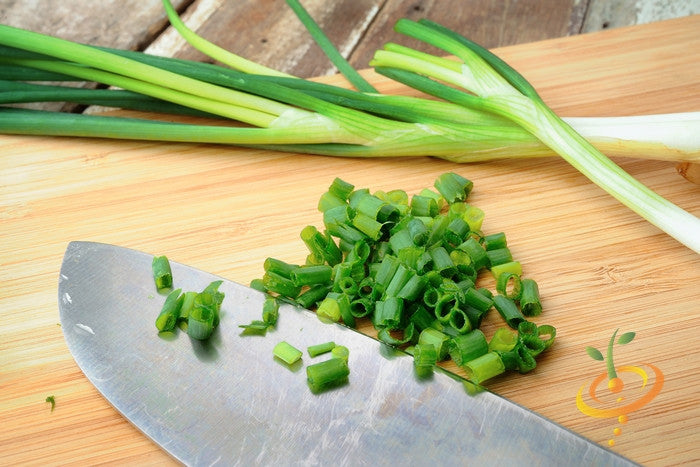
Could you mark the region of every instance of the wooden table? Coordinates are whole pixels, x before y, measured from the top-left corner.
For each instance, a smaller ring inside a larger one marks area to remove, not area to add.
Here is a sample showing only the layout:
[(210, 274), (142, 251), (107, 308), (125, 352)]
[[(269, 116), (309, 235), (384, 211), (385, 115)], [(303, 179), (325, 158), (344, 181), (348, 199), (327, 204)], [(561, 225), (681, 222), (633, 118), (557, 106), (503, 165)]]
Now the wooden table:
[[(67, 350), (58, 322), (56, 287), (62, 254), (69, 240), (102, 241), (148, 251), (245, 283), (260, 275), (267, 255), (300, 262), (306, 254), (297, 234), (306, 224), (321, 224), (314, 203), (335, 175), (341, 174), (354, 184), (375, 190), (401, 188), (413, 193), (430, 185), (439, 173), (456, 170), (476, 181), (473, 202), (486, 210), (488, 231), (506, 231), (527, 273), (540, 282), (545, 310), (540, 320), (557, 326), (560, 339), (533, 374), (494, 381), (491, 389), (603, 445), (615, 438), (614, 450), (648, 466), (700, 462), (700, 367), (693, 357), (700, 351), (697, 337), (700, 269), (697, 256), (634, 215), (558, 159), (492, 162), (463, 166), (428, 158), (377, 160), (335, 159), (213, 146), (32, 137), (0, 136), (0, 405), (0, 465), (89, 464), (170, 464), (172, 460), (111, 408), (82, 374)], [(429, 17), (459, 30), (496, 51), (528, 77), (556, 111), (563, 115), (608, 115), (686, 111), (700, 109), (699, 16), (564, 38), (590, 30), (598, 2), (556, 1), (487, 2), (347, 0), (303, 2), (356, 67), (365, 67), (372, 51), (388, 40), (400, 40), (389, 28), (398, 17)], [(146, 50), (179, 57), (200, 58), (167, 29), (158, 0), (83, 2), (44, 1), (42, 11), (27, 13), (20, 2), (0, 1), (0, 21), (95, 44)], [(218, 2), (199, 0), (184, 13), (199, 32), (223, 46), (252, 59), (303, 77), (326, 75), (334, 72), (281, 1)], [(604, 349), (615, 329), (638, 333), (632, 344), (616, 347), (616, 364), (643, 369), (650, 377), (644, 389), (636, 379), (628, 379), (629, 400), (662, 385), (649, 364), (663, 372), (663, 386), (658, 396), (632, 413), (624, 426), (614, 417), (595, 418), (578, 410), (576, 392), (588, 389), (604, 368), (585, 353), (586, 346)], [(637, 178), (692, 213), (700, 215), (700, 190), (674, 173), (673, 164), (631, 159), (618, 162)], [(400, 86), (368, 72), (382, 92), (409, 92)], [(49, 394), (56, 397), (55, 412), (44, 401)], [(496, 325), (494, 319), (485, 325), (487, 334)], [(344, 80), (331, 76), (325, 80), (342, 84)], [(498, 187), (511, 186), (507, 195)]]

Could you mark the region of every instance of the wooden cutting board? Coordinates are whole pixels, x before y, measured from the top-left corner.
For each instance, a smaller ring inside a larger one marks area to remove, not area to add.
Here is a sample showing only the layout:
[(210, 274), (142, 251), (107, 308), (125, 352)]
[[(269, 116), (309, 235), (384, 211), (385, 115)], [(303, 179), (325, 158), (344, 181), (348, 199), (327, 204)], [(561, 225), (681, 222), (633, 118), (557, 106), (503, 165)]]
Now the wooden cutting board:
[[(432, 158), (365, 160), (286, 154), (209, 145), (0, 136), (0, 418), (0, 464), (166, 464), (174, 461), (120, 416), (84, 377), (66, 348), (59, 323), (57, 304), (58, 273), (66, 243), (74, 239), (106, 242), (160, 254), (245, 284), (262, 274), (262, 261), (269, 256), (300, 263), (307, 254), (298, 234), (305, 225), (322, 225), (315, 203), (335, 176), (371, 190), (403, 189), (412, 194), (430, 185), (444, 171), (457, 171), (476, 183), (471, 202), (486, 211), (485, 232), (506, 232), (513, 255), (523, 263), (525, 274), (539, 281), (545, 311), (536, 322), (553, 324), (558, 330), (557, 342), (530, 375), (512, 374), (489, 385), (493, 390), (605, 446), (614, 439), (613, 450), (646, 465), (665, 465), (700, 462), (700, 365), (696, 357), (699, 351), (700, 267), (698, 256), (629, 211), (558, 158), (529, 161), (505, 160), (463, 166)], [(643, 114), (700, 110), (700, 15), (659, 23), (504, 48), (495, 51), (522, 72), (556, 111), (565, 116)], [(672, 163), (620, 158), (620, 166), (665, 197), (694, 214), (700, 216), (700, 187), (681, 179)], [(613, 395), (601, 381), (605, 366), (584, 351), (589, 345), (604, 352), (615, 330), (637, 333), (632, 343), (614, 346), (615, 364), (626, 388)], [(368, 72), (381, 91), (407, 93), (406, 89)], [(579, 390), (589, 410), (576, 407)], [(487, 335), (498, 321), (493, 315), (486, 324)], [(55, 411), (44, 399), (55, 395)]]

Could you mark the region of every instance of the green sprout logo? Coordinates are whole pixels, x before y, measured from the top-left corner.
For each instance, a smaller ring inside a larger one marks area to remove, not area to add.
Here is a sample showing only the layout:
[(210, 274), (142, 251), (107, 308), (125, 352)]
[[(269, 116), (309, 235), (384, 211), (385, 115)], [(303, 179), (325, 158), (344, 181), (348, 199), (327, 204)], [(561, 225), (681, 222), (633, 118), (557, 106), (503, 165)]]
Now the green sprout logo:
[[(588, 402), (584, 400), (585, 383), (579, 390), (576, 399), (578, 409), (583, 413), (589, 416), (599, 418), (611, 418), (616, 417), (621, 426), (628, 422), (628, 414), (639, 409), (644, 406), (657, 396), (663, 385), (664, 378), (662, 372), (653, 365), (645, 363), (640, 366), (630, 365), (616, 366), (613, 357), (613, 350), (615, 345), (626, 345), (633, 341), (636, 336), (636, 332), (626, 332), (617, 337), (619, 329), (613, 333), (609, 341), (605, 357), (598, 349), (588, 346), (585, 350), (590, 357), (597, 361), (605, 362), (607, 370), (595, 378), (589, 386), (587, 394)], [(648, 387), (649, 375), (644, 367), (651, 369), (654, 374), (654, 383)], [(600, 384), (607, 379), (607, 393), (599, 390)], [(617, 426), (613, 431), (615, 436), (621, 435), (622, 429)], [(607, 442), (612, 447), (615, 443), (614, 438)]]

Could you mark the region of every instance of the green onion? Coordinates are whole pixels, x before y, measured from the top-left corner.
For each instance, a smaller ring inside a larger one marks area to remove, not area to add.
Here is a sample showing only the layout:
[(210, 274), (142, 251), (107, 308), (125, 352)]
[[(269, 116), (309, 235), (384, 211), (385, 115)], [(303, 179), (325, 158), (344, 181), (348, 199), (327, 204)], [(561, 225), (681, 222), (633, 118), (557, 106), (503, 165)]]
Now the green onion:
[(418, 343), (413, 348), (414, 367), (416, 372), (419, 377), (424, 378), (432, 374), (434, 366), (435, 366), (438, 360), (438, 354), (436, 348), (432, 344)]
[(504, 373), (506, 369), (503, 361), (500, 355), (495, 352), (489, 352), (464, 364), (463, 368), (469, 380), (477, 384), (481, 384), (487, 380)]
[(489, 351), (493, 351), (506, 352), (512, 350), (518, 342), (518, 337), (517, 333), (512, 332), (506, 328), (498, 328), (494, 333), (489, 343)]
[[(509, 119), (538, 138), (591, 180), (638, 214), (696, 252), (700, 252), (700, 219), (669, 202), (640, 183), (616, 165), (549, 109), (524, 79), (511, 68), (484, 49), (453, 32), (429, 22), (417, 23), (403, 19), (396, 24), (397, 31), (428, 43), (456, 56), (461, 62), (449, 61), (390, 44), (383, 50), (377, 52), (371, 64), (379, 72), (428, 93)], [(461, 93), (431, 79), (436, 79), (467, 90), (475, 94)], [(428, 78), (416, 75), (416, 69)]]
[(157, 318), (156, 317), (155, 325), (159, 332), (172, 331), (176, 325), (180, 315), (180, 310), (183, 304), (184, 296), (181, 292), (181, 289), (176, 289), (169, 293)]
[(481, 330), (477, 329), (465, 334), (459, 335), (451, 338), (449, 342), (449, 354), (456, 365), (461, 366), (470, 361), (487, 353), (488, 351), (488, 343), (484, 334)]
[(538, 285), (533, 279), (523, 279), (520, 284), (521, 291), (519, 297), (522, 313), (526, 316), (538, 316), (542, 311), (542, 306), (540, 301)]
[[(476, 207), (466, 203), (466, 195), (474, 186), (463, 177), (441, 177), (440, 181), (455, 180), (457, 188), (451, 191), (438, 183), (443, 194), (431, 190), (419, 192), (437, 209), (431, 216), (415, 217), (411, 204), (416, 198), (401, 190), (372, 192), (336, 178), (321, 196), (328, 208), (322, 213), (327, 230), (324, 235), (314, 227), (306, 226), (301, 237), (312, 252), (313, 260), (299, 266), (269, 258), (264, 262), (263, 289), (276, 299), (294, 300), (297, 304), (314, 310), (319, 318), (327, 322), (340, 322), (353, 328), (361, 320), (372, 324), (377, 332), (377, 338), (390, 346), (413, 349), (414, 357), (417, 345), (434, 348), (436, 362), (445, 361), (449, 357), (460, 367), (490, 351), (497, 352), (506, 370), (526, 371), (531, 365), (530, 360), (552, 344), (555, 334), (554, 328), (543, 327), (541, 335), (534, 323), (526, 322), (515, 300), (511, 268), (515, 261), (505, 263), (497, 294), (476, 285), (480, 275), (489, 271), (489, 253), (506, 249), (503, 234), (489, 236), (473, 230), (463, 218)], [(524, 322), (522, 336), (499, 330), (489, 343), (479, 327), (494, 304), (504, 313), (511, 326)], [(342, 226), (351, 225), (360, 215), (381, 225), (377, 239), (362, 235), (351, 241), (343, 236)], [(484, 369), (474, 369), (475, 378), (497, 373), (500, 369), (492, 355), (492, 363)], [(428, 369), (429, 364), (422, 364), (418, 348), (418, 373)], [(334, 244), (341, 255), (327, 256), (324, 252), (335, 251)], [(487, 250), (484, 244), (498, 247)], [(452, 233), (460, 238), (451, 241)], [(418, 246), (414, 238), (422, 238)], [(518, 280), (522, 267), (518, 264)]]
[(340, 321), (341, 317), (340, 304), (336, 298), (327, 296), (320, 304), (317, 309), (316, 313), (319, 319), (326, 322), (336, 322)]
[(222, 281), (214, 281), (207, 286), (204, 290), (195, 296), (193, 306), (189, 313), (187, 331), (188, 335), (194, 339), (201, 340), (205, 340), (209, 338), (219, 323), (219, 315), (221, 304), (224, 298), (224, 294), (218, 291), (218, 287), (222, 284)]
[(302, 355), (302, 352), (285, 341), (281, 341), (277, 343), (273, 349), (273, 353), (274, 357), (279, 359), (288, 365), (292, 365), (300, 359)]
[(158, 290), (160, 290), (172, 287), (173, 281), (171, 269), (167, 256), (155, 256), (152, 261), (152, 268), (155, 284)]
[(315, 357), (324, 353), (332, 351), (337, 345), (332, 341), (328, 342), (314, 345), (307, 347), (307, 351), (310, 357)]
[(338, 346), (334, 346), (334, 347), (331, 351), (332, 358), (336, 358), (341, 359), (347, 362), (349, 357), (349, 350), (347, 347), (340, 345), (336, 345)]
[(55, 396), (51, 395), (47, 397), (46, 396), (45, 402), (50, 403), (51, 407), (51, 411), (52, 413), (55, 408), (56, 403), (55, 400)]
[(500, 294), (493, 297), (493, 302), (494, 306), (503, 319), (504, 319), (510, 328), (517, 329), (519, 324), (526, 320), (522, 313), (518, 308), (514, 301)]
[[(502, 295), (514, 300), (518, 300), (521, 298), (522, 288), (522, 281), (519, 275), (511, 272), (503, 272), (497, 276), (496, 290)], [(523, 312), (525, 314), (524, 309)]]
[(327, 360), (310, 365), (306, 367), (307, 381), (309, 386), (313, 392), (319, 392), (337, 386), (346, 382), (350, 372), (347, 360), (342, 358), (331, 358)]

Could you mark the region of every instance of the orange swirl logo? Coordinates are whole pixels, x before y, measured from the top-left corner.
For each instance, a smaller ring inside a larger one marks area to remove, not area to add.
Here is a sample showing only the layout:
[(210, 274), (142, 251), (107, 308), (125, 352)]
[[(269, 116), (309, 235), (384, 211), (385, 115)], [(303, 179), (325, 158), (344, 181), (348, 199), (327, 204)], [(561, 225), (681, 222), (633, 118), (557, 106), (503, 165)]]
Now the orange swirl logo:
[[(632, 365), (615, 366), (613, 358), (613, 348), (615, 344), (622, 345), (629, 344), (635, 337), (635, 332), (628, 332), (617, 337), (618, 330), (616, 330), (609, 341), (605, 358), (600, 351), (592, 347), (586, 347), (587, 354), (595, 360), (605, 362), (607, 370), (592, 380), (586, 392), (586, 384), (582, 385), (577, 394), (576, 400), (577, 408), (583, 413), (589, 416), (599, 418), (612, 418), (617, 417), (618, 424), (623, 425), (628, 422), (628, 414), (642, 408), (659, 394), (663, 385), (664, 377), (662, 372), (655, 366), (644, 362), (638, 366)], [(622, 428), (618, 426), (613, 429), (614, 436), (619, 436), (622, 432)], [(607, 378), (607, 391), (600, 390), (602, 384)], [(615, 443), (615, 439), (611, 439), (607, 442), (612, 447)], [(654, 374), (650, 385), (650, 374)]]

